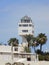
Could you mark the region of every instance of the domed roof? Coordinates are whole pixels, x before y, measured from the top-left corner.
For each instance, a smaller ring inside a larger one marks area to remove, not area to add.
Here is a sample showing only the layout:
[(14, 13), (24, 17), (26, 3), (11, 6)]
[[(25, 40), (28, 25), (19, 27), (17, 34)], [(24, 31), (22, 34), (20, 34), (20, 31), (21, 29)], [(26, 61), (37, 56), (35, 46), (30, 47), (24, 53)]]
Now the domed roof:
[(27, 16), (24, 16), (24, 18), (23, 16), (21, 20), (31, 20), (31, 18)]

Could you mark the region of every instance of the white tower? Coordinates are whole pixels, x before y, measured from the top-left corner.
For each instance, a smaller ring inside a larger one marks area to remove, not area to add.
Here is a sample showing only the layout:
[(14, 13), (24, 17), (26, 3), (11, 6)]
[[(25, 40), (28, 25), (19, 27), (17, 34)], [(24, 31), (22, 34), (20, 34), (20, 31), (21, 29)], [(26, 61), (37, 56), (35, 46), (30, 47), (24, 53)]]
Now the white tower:
[(34, 26), (32, 21), (30, 17), (26, 16), (22, 17), (22, 18), (18, 25), (19, 25), (18, 30), (19, 28), (18, 32), (19, 34), (22, 38), (22, 42), (25, 47), (27, 44), (27, 40), (25, 39), (25, 35), (30, 35), (28, 34), (33, 35), (34, 35)]

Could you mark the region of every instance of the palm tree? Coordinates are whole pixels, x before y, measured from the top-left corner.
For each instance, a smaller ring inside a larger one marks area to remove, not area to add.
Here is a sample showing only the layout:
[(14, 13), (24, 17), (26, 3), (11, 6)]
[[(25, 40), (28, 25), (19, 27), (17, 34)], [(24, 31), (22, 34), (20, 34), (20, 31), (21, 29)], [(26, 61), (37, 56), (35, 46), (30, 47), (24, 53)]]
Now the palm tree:
[(30, 48), (31, 44), (30, 41), (33, 37), (33, 35), (26, 35), (25, 37), (28, 43), (28, 45), (25, 49), (27, 53), (28, 51), (30, 54), (31, 50)]
[(19, 42), (18, 43), (18, 39), (14, 38), (10, 38), (9, 42), (8, 40), (8, 45), (12, 45), (11, 44), (14, 46), (18, 46)]
[(40, 51), (42, 51), (42, 45), (44, 45), (45, 44), (47, 40), (47, 36), (45, 34), (41, 33), (37, 36), (37, 42), (39, 43), (40, 47)]
[(24, 52), (28, 52), (31, 53), (31, 49), (25, 46), (24, 48)]
[(33, 35), (26, 35), (25, 37), (28, 43), (28, 48), (29, 48), (31, 44), (30, 41), (33, 37)]
[(18, 43), (18, 39), (14, 38), (10, 38), (10, 40), (8, 42), (9, 45), (11, 45), (11, 54), (12, 64), (13, 62), (13, 46), (18, 46), (19, 42)]
[(35, 46), (36, 47), (39, 45), (36, 40), (36, 37), (33, 37), (30, 42), (32, 47), (34, 48), (34, 52), (36, 52)]

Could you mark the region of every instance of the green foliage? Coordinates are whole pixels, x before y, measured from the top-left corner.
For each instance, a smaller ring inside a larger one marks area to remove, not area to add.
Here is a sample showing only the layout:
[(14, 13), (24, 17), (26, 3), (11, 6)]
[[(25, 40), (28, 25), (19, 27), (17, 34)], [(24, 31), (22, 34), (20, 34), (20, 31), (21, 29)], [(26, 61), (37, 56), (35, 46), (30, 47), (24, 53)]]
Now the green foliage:
[(30, 41), (33, 37), (33, 35), (26, 35), (25, 37), (28, 43), (28, 48), (31, 44)]
[(45, 57), (43, 55), (39, 54), (38, 59), (39, 57), (39, 61), (42, 61), (46, 59), (44, 59)]
[(48, 61), (49, 61), (49, 55), (45, 55), (45, 60)]
[(37, 36), (37, 43), (41, 44), (40, 45), (40, 49), (42, 52), (42, 45), (46, 43), (47, 39), (47, 36), (45, 34), (41, 33)]
[(36, 52), (35, 46), (36, 47), (39, 45), (36, 40), (36, 37), (33, 37), (30, 42), (32, 47), (33, 49), (34, 47), (34, 52)]
[(27, 47), (25, 47), (24, 50), (26, 52), (31, 53), (31, 49)]
[(19, 42), (18, 43), (18, 39), (14, 38), (10, 38), (8, 42), (8, 45), (11, 45), (11, 42), (13, 46), (18, 46)]
[(28, 42), (33, 38), (33, 35), (26, 35), (25, 37)]
[(46, 34), (40, 33), (37, 38), (37, 42), (42, 45), (46, 43), (47, 39), (48, 38), (44, 35)]
[(40, 61), (46, 60), (44, 61), (49, 61), (49, 53), (42, 53), (44, 54), (39, 54), (38, 57)]
[(32, 40), (32, 44), (31, 42), (32, 47), (37, 47), (39, 45), (36, 40), (37, 39), (33, 37)]
[(42, 51), (38, 49), (36, 51), (37, 54), (43, 54), (43, 51)]

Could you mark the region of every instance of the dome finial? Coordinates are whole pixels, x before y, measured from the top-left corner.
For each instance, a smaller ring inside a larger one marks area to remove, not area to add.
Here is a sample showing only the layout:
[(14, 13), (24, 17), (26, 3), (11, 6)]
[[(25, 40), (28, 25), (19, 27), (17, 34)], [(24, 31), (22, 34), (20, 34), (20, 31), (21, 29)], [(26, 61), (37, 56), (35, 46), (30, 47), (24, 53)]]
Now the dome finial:
[(23, 16), (21, 20), (31, 20), (31, 18), (26, 15), (24, 17)]

